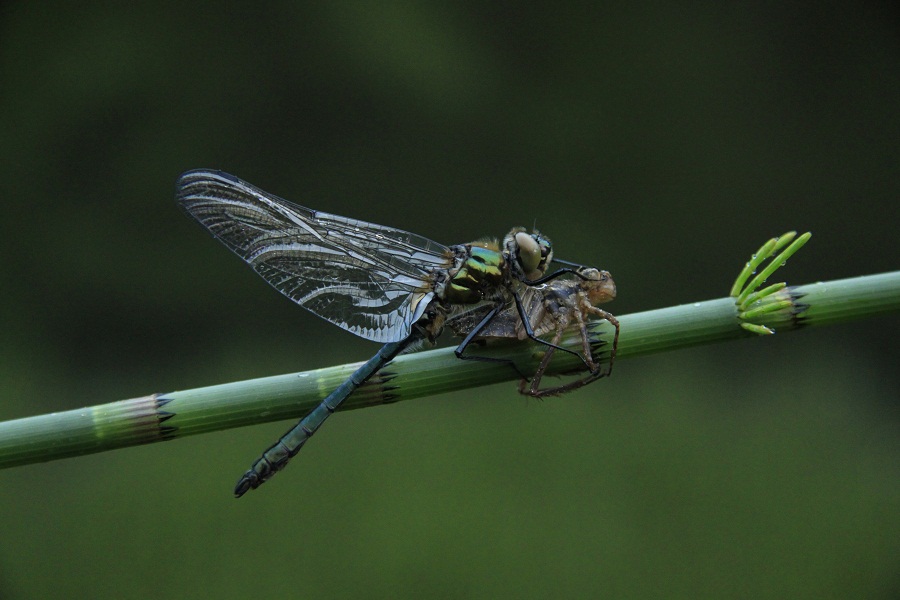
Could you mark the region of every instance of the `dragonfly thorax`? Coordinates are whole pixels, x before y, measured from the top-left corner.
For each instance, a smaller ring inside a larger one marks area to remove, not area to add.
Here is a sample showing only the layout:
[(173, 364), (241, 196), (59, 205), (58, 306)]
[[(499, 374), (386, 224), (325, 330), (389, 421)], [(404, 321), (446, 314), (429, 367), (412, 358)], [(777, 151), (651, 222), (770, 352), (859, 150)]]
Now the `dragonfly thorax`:
[(449, 271), (449, 278), (443, 290), (443, 299), (450, 304), (472, 304), (493, 298), (501, 290), (507, 276), (506, 261), (502, 253), (494, 249), (476, 245), (464, 245), (465, 251), (455, 253), (457, 257), (457, 264)]

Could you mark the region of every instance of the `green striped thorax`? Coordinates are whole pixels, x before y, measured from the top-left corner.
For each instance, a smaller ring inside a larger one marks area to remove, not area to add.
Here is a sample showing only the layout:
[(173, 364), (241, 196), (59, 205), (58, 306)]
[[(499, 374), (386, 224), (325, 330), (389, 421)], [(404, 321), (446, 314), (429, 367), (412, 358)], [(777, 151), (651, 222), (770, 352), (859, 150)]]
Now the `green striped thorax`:
[(438, 293), (449, 304), (473, 304), (494, 297), (513, 280), (530, 281), (538, 279), (544, 275), (552, 259), (552, 248), (549, 240), (537, 232), (527, 233), (524, 228), (514, 228), (504, 238), (501, 245), (492, 240), (450, 247), (454, 257), (454, 266), (448, 271), (449, 279)]

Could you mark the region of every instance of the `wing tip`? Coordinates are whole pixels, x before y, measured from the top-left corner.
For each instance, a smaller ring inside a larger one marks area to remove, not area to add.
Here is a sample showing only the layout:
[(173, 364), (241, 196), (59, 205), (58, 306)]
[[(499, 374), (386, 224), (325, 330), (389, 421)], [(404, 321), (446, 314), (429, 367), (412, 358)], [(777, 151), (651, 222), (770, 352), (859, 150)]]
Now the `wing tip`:
[(204, 191), (208, 193), (209, 187), (217, 184), (230, 186), (237, 185), (246, 185), (239, 178), (221, 170), (205, 168), (187, 170), (179, 175), (175, 183), (175, 199), (177, 204), (186, 209), (191, 200), (204, 195)]

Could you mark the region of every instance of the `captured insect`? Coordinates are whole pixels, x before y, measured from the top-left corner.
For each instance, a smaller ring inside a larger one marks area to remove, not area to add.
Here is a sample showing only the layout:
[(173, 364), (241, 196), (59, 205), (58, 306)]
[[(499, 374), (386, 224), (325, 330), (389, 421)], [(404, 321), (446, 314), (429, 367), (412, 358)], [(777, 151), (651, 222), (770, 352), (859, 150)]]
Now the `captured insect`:
[[(609, 272), (587, 267), (577, 269), (573, 278), (558, 278), (541, 285), (525, 288), (519, 299), (525, 319), (514, 306), (507, 306), (477, 331), (476, 341), (487, 341), (493, 339), (512, 338), (523, 340), (529, 337), (554, 334), (549, 342), (542, 340), (547, 347), (540, 363), (530, 381), (524, 378), (520, 381), (519, 392), (535, 397), (556, 395), (577, 389), (611, 373), (616, 354), (620, 327), (617, 319), (610, 313), (596, 306), (612, 300), (616, 297), (616, 286)], [(562, 385), (541, 389), (541, 380), (566, 329), (573, 325), (577, 326), (582, 344), (583, 356), (590, 373), (580, 379)], [(587, 330), (587, 319), (592, 315), (608, 321), (616, 330), (609, 350), (608, 367), (605, 371), (595, 362), (592, 347), (596, 342), (592, 340)], [(447, 324), (459, 337), (468, 336), (483, 320), (486, 309), (482, 307), (466, 311), (451, 318)]]
[[(182, 208), (284, 295), (315, 314), (348, 331), (385, 345), (298, 423), (262, 454), (239, 480), (234, 491), (237, 498), (265, 482), (288, 463), (331, 414), (357, 388), (400, 353), (422, 342), (433, 343), (448, 318), (465, 308), (484, 306), (481, 321), (467, 327), (466, 337), (455, 350), (458, 357), (480, 359), (463, 355), (467, 346), (494, 318), (514, 310), (525, 327), (526, 335), (553, 350), (571, 351), (535, 337), (521, 293), (567, 274), (577, 274), (574, 263), (555, 261), (567, 266), (547, 276), (548, 265), (554, 260), (550, 241), (536, 231), (529, 233), (522, 228), (513, 228), (500, 243), (485, 241), (449, 246), (401, 230), (305, 208), (269, 194), (229, 174), (212, 170), (194, 170), (182, 174), (176, 184), (176, 200)], [(593, 372), (593, 364), (581, 358)]]

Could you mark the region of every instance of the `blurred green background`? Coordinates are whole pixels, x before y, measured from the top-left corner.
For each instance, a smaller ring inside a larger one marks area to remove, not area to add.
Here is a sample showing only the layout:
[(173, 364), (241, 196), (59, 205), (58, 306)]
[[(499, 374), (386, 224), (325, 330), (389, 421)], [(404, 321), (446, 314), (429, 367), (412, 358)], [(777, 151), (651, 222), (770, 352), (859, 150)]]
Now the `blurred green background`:
[[(781, 273), (794, 284), (897, 270), (900, 185), (900, 18), (883, 2), (788, 6), (778, 3), (405, 3), (6, 3), (0, 9), (0, 244), (0, 419), (10, 419), (166, 391), (363, 360), (378, 349), (288, 303), (180, 212), (172, 201), (175, 177), (191, 167), (221, 168), (297, 203), (414, 231), (447, 244), (535, 224), (553, 239), (559, 257), (609, 268), (618, 284), (617, 314), (724, 296), (745, 259), (766, 239), (790, 229), (813, 231), (813, 240)], [(370, 597), (895, 598), (900, 591), (900, 453), (896, 317), (621, 362), (614, 377), (559, 399), (526, 400), (510, 384), (338, 415), (285, 474), (238, 502), (230, 495), (235, 478), (289, 423), (277, 423), (0, 472), (0, 598)]]

